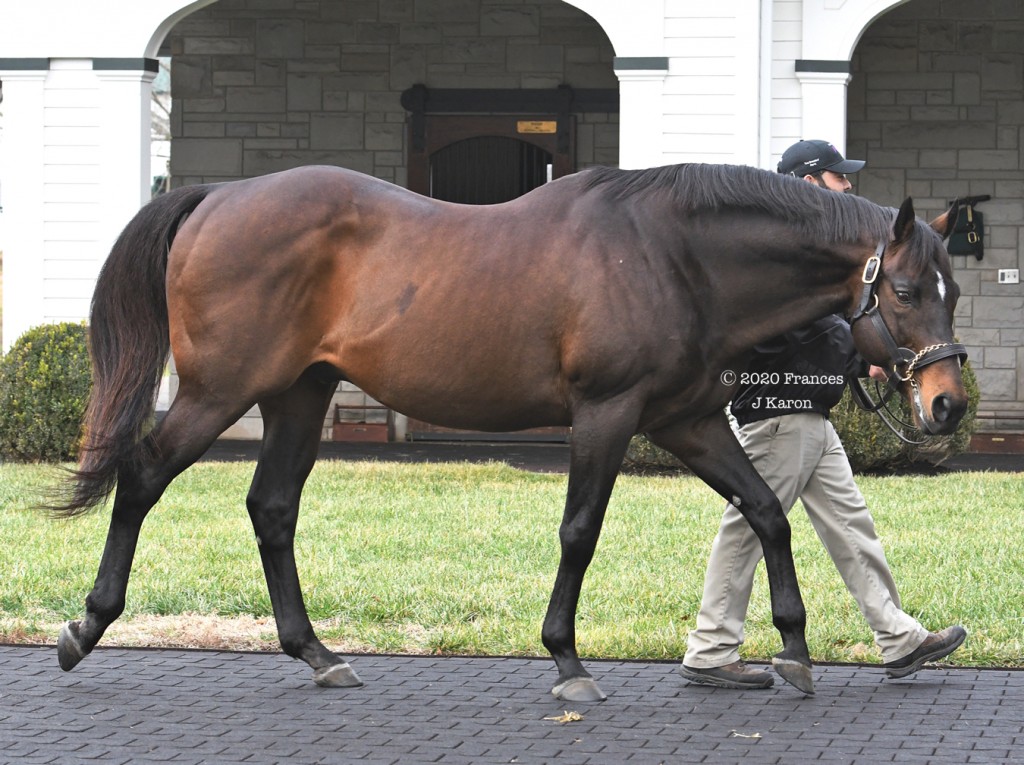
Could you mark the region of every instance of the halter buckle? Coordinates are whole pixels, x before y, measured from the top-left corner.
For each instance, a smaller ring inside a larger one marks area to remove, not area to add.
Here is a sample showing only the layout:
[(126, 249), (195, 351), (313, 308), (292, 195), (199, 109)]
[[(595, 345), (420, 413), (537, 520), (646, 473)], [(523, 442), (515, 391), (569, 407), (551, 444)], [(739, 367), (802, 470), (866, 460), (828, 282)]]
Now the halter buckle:
[(881, 264), (881, 258), (877, 255), (873, 255), (866, 261), (862, 275), (862, 282), (865, 284), (873, 284), (877, 278)]

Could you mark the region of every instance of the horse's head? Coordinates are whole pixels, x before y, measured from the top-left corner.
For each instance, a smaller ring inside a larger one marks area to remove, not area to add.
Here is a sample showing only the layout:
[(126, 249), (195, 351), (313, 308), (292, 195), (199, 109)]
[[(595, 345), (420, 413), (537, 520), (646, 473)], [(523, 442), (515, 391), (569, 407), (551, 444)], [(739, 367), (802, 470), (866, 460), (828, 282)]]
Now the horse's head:
[(966, 355), (965, 347), (953, 340), (953, 314), (960, 292), (953, 276), (949, 257), (942, 242), (950, 232), (956, 214), (953, 208), (928, 225), (916, 219), (912, 202), (908, 197), (895, 218), (892, 239), (868, 261), (857, 287), (856, 307), (851, 316), (853, 337), (859, 351), (866, 360), (889, 371), (891, 383), (898, 385), (908, 400), (917, 425), (927, 434), (948, 434), (955, 430), (967, 408), (967, 394), (961, 377), (961, 364)]

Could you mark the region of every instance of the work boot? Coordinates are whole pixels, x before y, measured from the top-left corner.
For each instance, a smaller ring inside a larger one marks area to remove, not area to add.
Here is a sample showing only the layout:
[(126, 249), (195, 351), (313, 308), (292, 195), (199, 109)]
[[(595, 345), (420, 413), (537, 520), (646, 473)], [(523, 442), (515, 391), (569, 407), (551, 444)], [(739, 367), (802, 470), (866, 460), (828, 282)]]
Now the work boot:
[(947, 628), (937, 633), (930, 633), (919, 647), (907, 656), (883, 665), (889, 678), (901, 678), (915, 673), (927, 662), (936, 661), (947, 656), (957, 649), (965, 640), (967, 633), (963, 627), (956, 625)]
[(765, 689), (771, 687), (774, 682), (773, 676), (768, 672), (747, 667), (742, 661), (736, 661), (723, 666), (711, 668), (695, 668), (689, 667), (684, 664), (680, 666), (680, 673), (687, 680), (693, 683), (731, 689)]

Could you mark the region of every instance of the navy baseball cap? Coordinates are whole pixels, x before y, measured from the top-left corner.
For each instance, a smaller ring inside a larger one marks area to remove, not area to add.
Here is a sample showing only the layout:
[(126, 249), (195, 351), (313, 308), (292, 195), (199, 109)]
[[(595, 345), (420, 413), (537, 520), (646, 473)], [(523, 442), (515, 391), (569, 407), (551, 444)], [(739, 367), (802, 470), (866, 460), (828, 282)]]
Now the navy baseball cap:
[(864, 168), (865, 162), (861, 160), (848, 160), (830, 143), (820, 140), (802, 140), (791, 146), (784, 152), (777, 166), (778, 173), (789, 174), (801, 177), (827, 170), (841, 174), (854, 173)]

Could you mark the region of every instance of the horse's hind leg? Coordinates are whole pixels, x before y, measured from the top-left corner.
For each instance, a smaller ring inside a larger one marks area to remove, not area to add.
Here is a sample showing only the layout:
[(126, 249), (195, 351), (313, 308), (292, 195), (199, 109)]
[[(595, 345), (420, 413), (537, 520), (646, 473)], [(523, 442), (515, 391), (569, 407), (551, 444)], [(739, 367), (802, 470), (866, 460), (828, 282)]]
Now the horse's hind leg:
[(259, 462), (246, 502), (257, 540), (282, 647), (285, 653), (308, 663), (314, 669), (314, 681), (320, 686), (343, 687), (359, 686), (363, 683), (345, 661), (325, 647), (316, 637), (305, 608), (297, 572), (293, 546), (302, 488), (315, 462), (325, 415), (335, 384), (318, 380), (308, 373), (284, 393), (259, 403), (265, 427)]
[(123, 612), (129, 576), (142, 524), (149, 511), (156, 503), (171, 480), (200, 457), (221, 432), (240, 415), (242, 411), (229, 411), (202, 403), (200, 397), (191, 397), (184, 389), (179, 394), (164, 420), (153, 432), (157, 457), (143, 465), (124, 465), (119, 469), (111, 519), (105, 546), (94, 587), (86, 599), (86, 613), (82, 620), (69, 622), (63, 628), (58, 639), (58, 658), (61, 668), (67, 671), (76, 666), (97, 644), (105, 631)]

